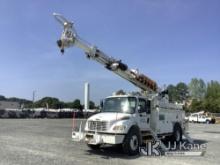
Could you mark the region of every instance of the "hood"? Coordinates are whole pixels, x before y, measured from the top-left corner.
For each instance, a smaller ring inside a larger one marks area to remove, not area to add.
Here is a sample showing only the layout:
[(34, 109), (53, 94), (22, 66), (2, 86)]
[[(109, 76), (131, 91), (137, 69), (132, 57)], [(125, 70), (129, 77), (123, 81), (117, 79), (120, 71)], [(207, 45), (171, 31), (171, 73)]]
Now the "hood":
[(104, 112), (106, 113), (99, 113), (92, 116), (87, 120), (92, 121), (90, 120), (94, 121), (98, 120), (99, 121), (109, 121), (109, 122), (117, 120), (123, 117), (127, 117), (131, 116), (131, 114), (119, 113), (117, 113), (113, 112), (115, 113), (108, 112)]

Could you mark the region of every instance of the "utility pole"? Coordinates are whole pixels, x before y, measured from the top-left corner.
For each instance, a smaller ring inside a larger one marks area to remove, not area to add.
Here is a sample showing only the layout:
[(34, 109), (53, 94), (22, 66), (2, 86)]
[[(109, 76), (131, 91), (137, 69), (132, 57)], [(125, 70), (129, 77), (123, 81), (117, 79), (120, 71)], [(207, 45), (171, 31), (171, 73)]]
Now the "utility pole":
[(84, 86), (84, 109), (87, 110), (89, 109), (90, 97), (90, 86), (88, 82), (86, 82)]
[(32, 96), (33, 109), (34, 109), (34, 105), (36, 94), (36, 90), (33, 90), (33, 96), (32, 94), (33, 98)]

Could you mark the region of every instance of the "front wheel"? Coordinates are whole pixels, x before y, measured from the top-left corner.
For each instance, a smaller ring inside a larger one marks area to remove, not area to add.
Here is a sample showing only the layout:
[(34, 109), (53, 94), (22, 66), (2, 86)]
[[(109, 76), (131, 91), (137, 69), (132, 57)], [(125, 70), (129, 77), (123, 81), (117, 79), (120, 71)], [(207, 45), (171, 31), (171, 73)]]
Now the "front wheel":
[(140, 134), (138, 128), (134, 127), (132, 128), (131, 129), (125, 137), (123, 144), (122, 143), (123, 150), (126, 154), (131, 155), (137, 155), (139, 151), (139, 147), (141, 142), (140, 138)]

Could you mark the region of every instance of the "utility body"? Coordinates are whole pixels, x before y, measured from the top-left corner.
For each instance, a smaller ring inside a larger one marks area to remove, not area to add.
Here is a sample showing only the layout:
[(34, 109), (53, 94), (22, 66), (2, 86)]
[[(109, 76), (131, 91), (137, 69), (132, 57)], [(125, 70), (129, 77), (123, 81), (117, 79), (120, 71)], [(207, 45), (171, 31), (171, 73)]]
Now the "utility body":
[[(170, 103), (167, 92), (165, 91), (159, 92), (156, 82), (152, 80), (147, 76), (141, 73), (136, 69), (131, 69), (125, 64), (121, 60), (117, 60), (107, 55), (95, 46), (89, 44), (78, 36), (72, 22), (70, 22), (61, 15), (54, 13), (55, 18), (61, 23), (64, 28), (61, 38), (57, 42), (58, 46), (63, 54), (64, 53), (64, 49), (69, 47), (76, 46), (83, 50), (88, 58), (94, 60), (103, 65), (107, 69), (111, 71), (130, 82), (143, 91), (142, 93), (130, 94), (118, 93), (104, 99), (101, 104), (101, 112), (92, 116), (87, 119), (84, 130), (81, 123), (77, 131), (75, 129), (72, 133), (72, 137), (74, 141), (84, 141), (93, 149), (98, 149), (101, 145), (108, 144), (121, 144), (125, 152), (130, 155), (137, 154), (141, 145), (150, 139), (159, 140), (166, 137), (170, 140), (180, 142), (184, 134), (187, 138), (186, 132), (188, 127), (185, 118), (185, 113), (183, 110), (181, 105)], [(162, 148), (164, 148), (162, 143)]]

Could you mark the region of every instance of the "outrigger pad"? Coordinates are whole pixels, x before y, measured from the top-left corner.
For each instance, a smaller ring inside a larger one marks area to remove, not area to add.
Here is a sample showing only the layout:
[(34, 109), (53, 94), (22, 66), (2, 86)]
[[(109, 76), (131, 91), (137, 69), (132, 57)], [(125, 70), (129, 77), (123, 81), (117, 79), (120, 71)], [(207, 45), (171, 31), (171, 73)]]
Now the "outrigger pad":
[(80, 141), (84, 140), (84, 136), (85, 136), (83, 131), (82, 130), (82, 120), (79, 127), (73, 127), (72, 134), (72, 140), (75, 141), (79, 142)]
[(84, 139), (84, 133), (82, 132), (72, 131), (72, 140), (76, 142), (80, 142), (81, 141)]

